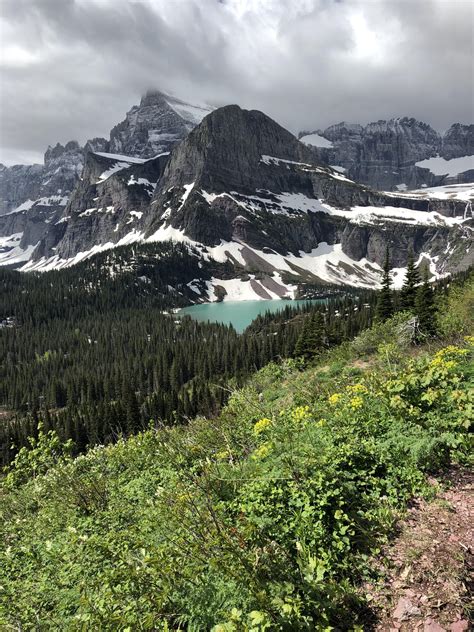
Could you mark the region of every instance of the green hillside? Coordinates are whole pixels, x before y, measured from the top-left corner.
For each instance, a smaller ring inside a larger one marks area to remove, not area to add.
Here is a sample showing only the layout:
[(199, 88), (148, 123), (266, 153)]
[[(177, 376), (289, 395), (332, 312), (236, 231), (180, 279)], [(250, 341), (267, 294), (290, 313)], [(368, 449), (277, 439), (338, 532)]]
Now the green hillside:
[(0, 628), (8, 630), (200, 630), (229, 631), (366, 629), (373, 614), (356, 589), (362, 580), (375, 574), (370, 561), (393, 531), (394, 522), (413, 495), (433, 493), (426, 477), (456, 462), (470, 464), (472, 443), (469, 429), (473, 416), (474, 282), (450, 290), (438, 320), (438, 337), (414, 346), (406, 312), (364, 331), (358, 338), (321, 354), (308, 366), (296, 359), (267, 365), (231, 395), (225, 408), (216, 419), (197, 418), (187, 426), (154, 428), (112, 445), (96, 447), (74, 459), (53, 432), (41, 432), (29, 450), (21, 449), (0, 486), (0, 523), (2, 546), (0, 565)]

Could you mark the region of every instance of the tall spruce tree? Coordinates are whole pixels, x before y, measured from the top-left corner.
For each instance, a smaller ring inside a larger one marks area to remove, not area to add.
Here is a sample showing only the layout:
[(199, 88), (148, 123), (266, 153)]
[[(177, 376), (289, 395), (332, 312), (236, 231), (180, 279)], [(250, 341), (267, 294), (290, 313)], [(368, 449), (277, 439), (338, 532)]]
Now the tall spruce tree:
[(429, 281), (429, 275), (428, 268), (426, 267), (423, 274), (423, 283), (418, 289), (415, 302), (415, 314), (418, 318), (418, 324), (421, 337), (428, 337), (436, 335), (436, 308), (433, 290)]
[(306, 318), (304, 326), (295, 346), (295, 355), (299, 357), (303, 357), (307, 360), (313, 356), (322, 348), (324, 341), (324, 317), (320, 311), (316, 311), (313, 315)]
[(413, 253), (414, 252), (410, 251), (407, 260), (407, 268), (405, 280), (400, 295), (400, 305), (402, 310), (414, 312), (419, 283), (420, 285), (420, 276), (418, 268), (415, 265)]
[(390, 264), (389, 249), (387, 245), (383, 270), (382, 285), (378, 298), (376, 309), (376, 316), (379, 321), (384, 321), (391, 317), (394, 312), (392, 298), (391, 286), (390, 269), (391, 269)]

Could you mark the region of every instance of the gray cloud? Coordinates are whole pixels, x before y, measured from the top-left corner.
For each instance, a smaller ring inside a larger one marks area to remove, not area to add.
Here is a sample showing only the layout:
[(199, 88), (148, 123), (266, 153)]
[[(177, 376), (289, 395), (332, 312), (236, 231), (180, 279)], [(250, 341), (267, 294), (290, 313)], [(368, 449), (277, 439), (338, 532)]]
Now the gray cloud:
[(403, 115), (415, 116), (442, 130), (457, 121), (470, 123), (474, 119), (473, 82), (473, 6), (470, 0), (27, 0), (3, 0), (0, 9), (0, 50), (1, 161), (9, 163), (40, 160), (46, 145), (77, 138), (81, 143), (92, 136), (105, 136), (146, 89), (155, 87), (191, 100), (207, 101), (217, 105), (232, 103), (262, 110), (293, 131), (323, 127), (341, 120), (363, 122)]

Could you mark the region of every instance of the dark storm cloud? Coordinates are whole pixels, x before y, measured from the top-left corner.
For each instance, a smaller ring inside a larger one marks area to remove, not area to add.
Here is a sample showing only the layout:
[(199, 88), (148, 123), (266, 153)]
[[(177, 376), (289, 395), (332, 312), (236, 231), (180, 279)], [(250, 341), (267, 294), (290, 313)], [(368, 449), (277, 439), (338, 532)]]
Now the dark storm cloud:
[(293, 131), (322, 127), (343, 120), (361, 122), (403, 115), (415, 116), (442, 130), (455, 121), (473, 122), (472, 62), (473, 42), (471, 0), (229, 0), (145, 0), (138, 2), (123, 0), (2, 0), (0, 7), (0, 31), (1, 161), (37, 161), (48, 144), (75, 138), (81, 142), (96, 135), (105, 136), (147, 88), (156, 87), (191, 100), (208, 101), (217, 105), (231, 102), (263, 110)]

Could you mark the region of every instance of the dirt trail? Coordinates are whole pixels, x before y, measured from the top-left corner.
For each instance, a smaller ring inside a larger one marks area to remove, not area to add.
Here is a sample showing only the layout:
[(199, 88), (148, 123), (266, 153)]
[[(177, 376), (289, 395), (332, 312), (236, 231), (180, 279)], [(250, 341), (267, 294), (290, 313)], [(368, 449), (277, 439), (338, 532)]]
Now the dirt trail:
[(440, 493), (434, 501), (428, 502), (421, 500), (414, 502), (407, 517), (400, 525), (400, 535), (386, 547), (381, 556), (385, 572), (383, 582), (376, 586), (366, 585), (364, 589), (374, 610), (379, 616), (379, 622), (373, 629), (379, 632), (462, 632), (472, 629), (469, 620), (469, 613), (473, 614), (474, 540), (474, 473), (454, 468), (440, 483), (450, 485), (449, 489)]

